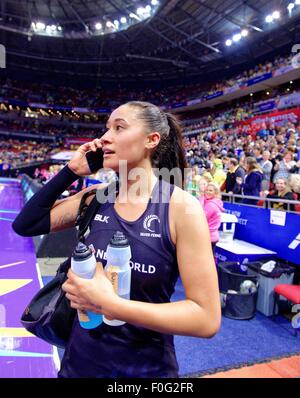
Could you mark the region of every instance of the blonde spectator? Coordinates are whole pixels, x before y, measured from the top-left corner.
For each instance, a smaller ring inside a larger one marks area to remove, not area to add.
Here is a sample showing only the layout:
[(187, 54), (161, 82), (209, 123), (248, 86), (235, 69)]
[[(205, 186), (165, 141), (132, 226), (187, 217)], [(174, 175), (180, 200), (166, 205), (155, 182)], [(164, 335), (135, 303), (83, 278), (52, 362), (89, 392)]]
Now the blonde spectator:
[(213, 251), (215, 246), (219, 239), (219, 232), (218, 232), (221, 222), (221, 214), (224, 210), (222, 201), (220, 198), (220, 189), (218, 185), (214, 182), (210, 182), (207, 186), (205, 193), (204, 206), (204, 210), (207, 220), (209, 228), (212, 247)]
[[(275, 180), (275, 191), (268, 193), (266, 197), (272, 199), (274, 199), (295, 200), (295, 198), (292, 192), (290, 187), (289, 187), (287, 179), (281, 178), (279, 178)], [(276, 209), (283, 210), (287, 210), (288, 208), (288, 204), (279, 202), (280, 203), (272, 203), (271, 201), (271, 207)], [(292, 211), (294, 211), (294, 205), (290, 205), (289, 208)]]
[(199, 184), (199, 195), (198, 197), (201, 205), (204, 207), (204, 203), (206, 190), (208, 185), (208, 182), (206, 178), (202, 176), (200, 179)]
[(300, 193), (300, 174), (291, 174), (288, 180), (288, 184), (290, 187), (293, 193), (297, 194), (299, 201)]

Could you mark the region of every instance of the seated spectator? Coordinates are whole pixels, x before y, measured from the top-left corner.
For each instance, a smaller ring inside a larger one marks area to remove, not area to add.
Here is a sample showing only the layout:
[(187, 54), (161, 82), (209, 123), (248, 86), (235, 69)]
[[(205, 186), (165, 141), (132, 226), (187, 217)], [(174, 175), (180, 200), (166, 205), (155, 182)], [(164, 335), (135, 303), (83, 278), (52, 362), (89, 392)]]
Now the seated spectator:
[(215, 246), (219, 239), (219, 229), (221, 222), (221, 214), (224, 210), (222, 201), (220, 198), (220, 190), (217, 184), (210, 182), (207, 186), (205, 193), (204, 206), (204, 210), (207, 220), (209, 228), (212, 248), (214, 250)]
[[(278, 178), (275, 182), (275, 191), (268, 193), (266, 197), (272, 199), (274, 199), (295, 200), (294, 196), (289, 186), (288, 187), (288, 182), (287, 180), (282, 178)], [(271, 207), (275, 209), (283, 210), (287, 210), (288, 208), (288, 204), (286, 203), (277, 203), (271, 202)], [(294, 204), (290, 204), (289, 207), (291, 211), (295, 210)]]
[[(300, 174), (291, 174), (288, 181), (288, 185), (289, 185), (293, 194), (295, 200), (300, 201)], [(296, 205), (297, 207), (296, 211), (300, 211), (300, 205)]]

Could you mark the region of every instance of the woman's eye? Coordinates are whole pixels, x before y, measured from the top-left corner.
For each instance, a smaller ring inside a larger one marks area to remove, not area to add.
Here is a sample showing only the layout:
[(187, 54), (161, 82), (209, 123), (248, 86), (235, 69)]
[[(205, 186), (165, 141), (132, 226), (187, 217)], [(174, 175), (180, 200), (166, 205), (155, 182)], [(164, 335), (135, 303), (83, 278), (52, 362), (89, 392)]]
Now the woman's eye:
[(123, 128), (123, 126), (117, 125), (116, 128), (117, 131)]

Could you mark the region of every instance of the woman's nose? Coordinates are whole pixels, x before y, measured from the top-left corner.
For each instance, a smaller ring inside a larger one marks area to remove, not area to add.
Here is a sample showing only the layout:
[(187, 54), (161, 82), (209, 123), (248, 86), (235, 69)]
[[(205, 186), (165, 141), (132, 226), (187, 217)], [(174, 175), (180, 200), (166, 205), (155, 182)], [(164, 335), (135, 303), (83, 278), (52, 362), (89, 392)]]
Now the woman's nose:
[(106, 142), (111, 142), (110, 132), (109, 130), (103, 134), (100, 139), (101, 144), (108, 143)]

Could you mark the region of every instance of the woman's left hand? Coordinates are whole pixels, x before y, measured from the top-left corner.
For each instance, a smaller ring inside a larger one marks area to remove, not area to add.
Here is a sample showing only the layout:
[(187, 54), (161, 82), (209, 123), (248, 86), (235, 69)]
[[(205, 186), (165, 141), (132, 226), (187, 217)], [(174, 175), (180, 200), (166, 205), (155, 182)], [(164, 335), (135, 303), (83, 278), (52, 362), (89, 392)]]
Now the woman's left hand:
[(101, 263), (98, 262), (97, 265), (94, 277), (91, 279), (85, 279), (78, 276), (70, 269), (68, 272), (68, 280), (62, 285), (62, 289), (66, 292), (66, 297), (71, 301), (71, 307), (77, 309), (85, 311), (88, 310), (98, 313), (105, 313), (109, 314), (109, 308), (118, 297), (115, 293), (112, 285), (106, 276)]

